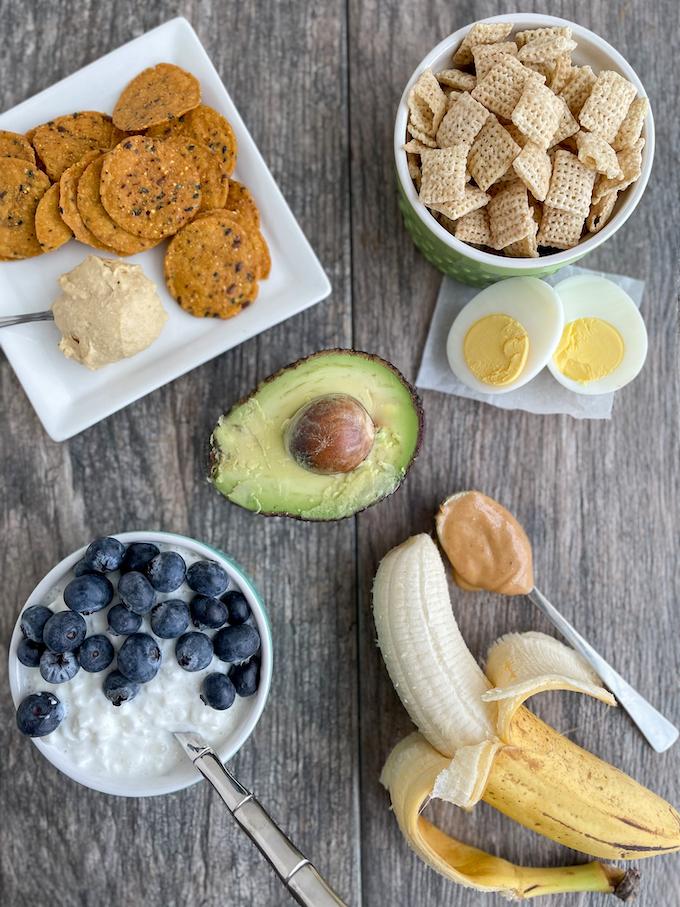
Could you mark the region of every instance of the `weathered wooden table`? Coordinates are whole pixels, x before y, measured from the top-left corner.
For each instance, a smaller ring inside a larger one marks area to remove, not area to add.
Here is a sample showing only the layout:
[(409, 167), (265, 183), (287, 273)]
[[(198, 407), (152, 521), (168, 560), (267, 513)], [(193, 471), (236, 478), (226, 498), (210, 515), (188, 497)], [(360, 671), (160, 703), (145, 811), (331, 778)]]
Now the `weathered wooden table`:
[[(352, 905), (407, 907), (499, 903), (447, 883), (412, 857), (398, 831), (377, 776), (387, 753), (410, 728), (377, 652), (370, 608), (371, 579), (381, 555), (414, 531), (428, 531), (437, 502), (453, 490), (477, 486), (509, 505), (534, 539), (541, 586), (596, 646), (676, 723), (680, 723), (679, 564), (677, 549), (680, 485), (675, 287), (680, 132), (672, 77), (680, 22), (672, 0), (593, 4), (586, 0), (514, 5), (563, 15), (599, 32), (629, 59), (649, 90), (657, 124), (657, 155), (651, 183), (635, 216), (587, 264), (645, 278), (644, 311), (650, 334), (649, 362), (639, 380), (619, 394), (612, 422), (591, 423), (510, 413), (439, 394), (424, 393), (427, 427), (424, 449), (407, 483), (395, 496), (357, 518), (321, 526), (252, 516), (226, 503), (204, 483), (206, 439), (218, 415), (271, 371), (320, 347), (349, 346), (382, 354), (414, 379), (441, 276), (417, 254), (399, 220), (391, 161), (391, 132), (397, 99), (414, 65), (442, 36), (477, 18), (511, 10), (513, 3), (433, 0), (346, 0), (280, 3), (215, 0), (127, 2), (0, 0), (0, 107), (7, 108), (179, 12), (190, 18), (333, 282), (331, 299), (191, 373), (63, 445), (49, 441), (6, 361), (1, 362), (2, 447), (0, 640), (5, 648), (17, 613), (35, 583), (58, 559), (99, 533), (161, 527), (217, 543), (244, 565), (262, 587), (273, 621), (277, 666), (269, 707), (234, 767)], [(205, 784), (165, 798), (129, 801), (92, 793), (61, 776), (16, 732), (4, 666), (0, 690), (0, 903), (5, 907), (163, 905), (276, 905), (288, 903), (282, 889)], [(535, 706), (551, 723), (679, 804), (680, 747), (656, 756), (623, 715), (577, 695), (545, 695)], [(574, 856), (481, 806), (470, 817), (450, 808), (438, 814), (451, 832), (519, 862), (562, 864)], [(510, 630), (551, 629), (527, 603), (454, 593), (454, 606), (465, 637), (480, 658), (497, 635)], [(644, 863), (641, 904), (668, 907), (680, 903), (680, 860), (673, 856)], [(552, 905), (604, 905), (603, 896), (555, 897)]]

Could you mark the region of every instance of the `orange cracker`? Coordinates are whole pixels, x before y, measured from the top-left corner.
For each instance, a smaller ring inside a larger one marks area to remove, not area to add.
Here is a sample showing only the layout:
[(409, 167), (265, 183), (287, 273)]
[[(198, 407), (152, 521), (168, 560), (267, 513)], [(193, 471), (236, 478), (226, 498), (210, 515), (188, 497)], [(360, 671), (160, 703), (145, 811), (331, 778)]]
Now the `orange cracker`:
[(492, 198), (487, 205), (492, 242), (492, 247), (499, 250), (526, 237), (535, 227), (535, 222), (528, 201), (526, 187), (519, 181), (511, 183)]
[(533, 197), (540, 201), (544, 201), (548, 191), (552, 170), (552, 163), (546, 151), (532, 142), (528, 142), (514, 160), (512, 166), (517, 175), (528, 189)]
[(470, 150), (468, 157), (468, 168), (473, 178), (481, 190), (485, 191), (500, 177), (505, 173), (521, 150), (517, 144), (494, 116), (489, 116), (476, 138)]
[(498, 116), (509, 120), (516, 105), (524, 89), (525, 82), (529, 78), (541, 79), (542, 77), (523, 66), (518, 59), (510, 55), (504, 55), (501, 59), (487, 74), (483, 79), (479, 80), (475, 88), (471, 93), (472, 97)]
[(108, 115), (95, 111), (83, 111), (61, 116), (33, 129), (32, 144), (48, 175), (53, 182), (58, 181), (65, 170), (82, 159), (87, 154), (94, 151), (110, 150), (122, 137)]
[(561, 90), (560, 95), (566, 103), (570, 111), (574, 117), (578, 116), (596, 81), (596, 77), (590, 66), (582, 66), (580, 67), (572, 67), (570, 76), (566, 84)]
[(423, 153), (421, 160), (422, 179), (419, 197), (420, 201), (427, 205), (434, 203), (453, 202), (460, 200), (464, 196), (467, 146), (460, 144), (442, 149), (434, 149)]
[(556, 209), (545, 203), (543, 213), (537, 236), (537, 246), (555, 248), (564, 250), (572, 248), (579, 243), (586, 218), (572, 212)]
[(102, 203), (113, 220), (129, 232), (145, 238), (158, 240), (176, 232), (199, 211), (201, 203), (201, 185), (197, 169), (185, 153), (182, 140), (178, 138), (160, 140), (141, 135), (134, 135), (123, 141), (107, 155), (102, 169), (100, 193)]
[(249, 220), (254, 224), (259, 227), (260, 221), (260, 216), (258, 207), (249, 189), (237, 180), (230, 180), (227, 201), (225, 206), (226, 210), (231, 211), (240, 218), (241, 215)]
[(0, 157), (8, 157), (16, 159), (22, 159), (34, 164), (36, 163), (35, 153), (31, 144), (28, 138), (21, 134), (5, 130), (0, 130)]
[(442, 85), (461, 91), (470, 91), (475, 87), (477, 80), (476, 76), (457, 69), (450, 69), (436, 73), (437, 81)]
[(617, 179), (621, 178), (623, 174), (614, 149), (602, 137), (595, 133), (589, 133), (582, 130), (575, 136), (578, 152), (578, 158), (586, 167), (599, 173), (605, 174), (608, 178)]
[(108, 251), (115, 251), (91, 232), (82, 219), (77, 203), (77, 193), (78, 183), (82, 175), (91, 162), (101, 157), (99, 152), (93, 151), (86, 155), (78, 162), (65, 170), (60, 179), (60, 198), (59, 203), (60, 213), (65, 223), (69, 226), (77, 240), (92, 247)]
[(612, 142), (625, 118), (628, 110), (636, 95), (636, 89), (634, 85), (614, 71), (603, 70), (598, 75), (595, 83), (579, 114), (579, 122), (584, 129), (599, 134), (608, 142)]
[(641, 135), (645, 118), (649, 108), (649, 104), (646, 98), (641, 97), (633, 100), (623, 121), (620, 126), (616, 135), (612, 143), (612, 147), (617, 151), (633, 147)]
[(473, 245), (484, 246), (491, 246), (492, 240), (487, 209), (486, 207), (482, 207), (468, 213), (459, 218), (455, 223), (453, 232), (455, 237), (462, 241)]
[(440, 148), (461, 144), (471, 146), (475, 138), (489, 116), (487, 109), (473, 98), (468, 92), (464, 92), (453, 104), (444, 117), (439, 127), (436, 138)]
[(112, 117), (115, 125), (123, 131), (132, 132), (140, 130), (175, 119), (200, 104), (200, 84), (192, 74), (173, 64), (160, 63), (141, 72), (126, 86), (115, 105)]
[(581, 163), (576, 156), (565, 150), (558, 149), (555, 155), (549, 190), (545, 200), (546, 206), (569, 212), (585, 219), (590, 207), (596, 173)]
[(0, 166), (0, 259), (22, 259), (39, 255), (43, 251), (37, 238), (35, 228), (35, 216), (38, 204), (50, 186), (49, 178), (33, 163), (22, 159), (3, 157)]
[(503, 41), (510, 33), (513, 27), (512, 23), (475, 23), (469, 29), (452, 58), (455, 65), (470, 65), (473, 61), (472, 49), (479, 44), (493, 44)]
[(503, 55), (508, 54), (513, 56), (517, 56), (518, 48), (514, 41), (509, 42), (501, 42), (494, 44), (480, 44), (473, 48), (472, 51), (476, 76), (478, 80), (483, 78), (500, 60)]
[(430, 206), (433, 210), (444, 215), (454, 221), (477, 209), (484, 207), (490, 200), (490, 196), (478, 188), (466, 185), (462, 199), (452, 203), (437, 203)]
[(60, 212), (60, 183), (55, 183), (45, 193), (38, 204), (35, 214), (35, 228), (36, 236), (43, 252), (53, 251), (62, 246), (72, 238), (73, 234), (70, 228), (64, 221)]
[(253, 264), (254, 250), (248, 234), (248, 229), (223, 212), (215, 212), (201, 217), (185, 227), (172, 239), (165, 257), (164, 271), (169, 292), (186, 311), (198, 317), (216, 317), (224, 319), (232, 317), (254, 301), (258, 293), (258, 284)]
[(539, 84), (532, 80), (527, 80), (519, 100), (512, 113), (512, 121), (530, 140), (543, 149), (547, 149), (562, 117), (562, 108), (553, 92), (543, 84)]
[(236, 165), (238, 149), (236, 137), (230, 124), (222, 114), (207, 105), (199, 104), (198, 106), (170, 123), (149, 128), (146, 134), (161, 138), (167, 138), (178, 133), (193, 138), (207, 147), (220, 161), (227, 176), (231, 176)]

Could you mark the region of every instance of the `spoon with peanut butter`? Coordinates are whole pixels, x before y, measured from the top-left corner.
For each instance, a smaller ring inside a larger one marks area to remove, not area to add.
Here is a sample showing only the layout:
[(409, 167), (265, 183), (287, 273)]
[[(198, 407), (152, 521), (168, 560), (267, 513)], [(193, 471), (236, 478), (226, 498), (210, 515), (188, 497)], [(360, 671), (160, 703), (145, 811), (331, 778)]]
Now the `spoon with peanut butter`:
[(680, 732), (616, 672), (590, 645), (534, 585), (532, 546), (523, 528), (510, 512), (493, 499), (477, 491), (467, 491), (453, 495), (442, 504), (436, 516), (436, 525), (439, 541), (452, 566), (455, 581), (462, 588), (468, 590), (486, 590), (505, 595), (525, 595), (539, 608), (577, 652), (592, 666), (629, 715), (650, 744), (658, 752), (664, 752), (676, 741)]

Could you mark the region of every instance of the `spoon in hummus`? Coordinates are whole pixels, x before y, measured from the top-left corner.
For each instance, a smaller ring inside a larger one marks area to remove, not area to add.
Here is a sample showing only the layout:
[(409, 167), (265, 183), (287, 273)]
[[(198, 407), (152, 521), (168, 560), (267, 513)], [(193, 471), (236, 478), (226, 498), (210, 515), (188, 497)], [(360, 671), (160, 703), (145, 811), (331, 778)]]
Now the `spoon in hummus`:
[(53, 321), (55, 317), (51, 309), (43, 312), (27, 313), (18, 315), (0, 316), (0, 328), (21, 324), (45, 321)]
[(467, 590), (485, 590), (507, 595), (526, 595), (543, 613), (577, 652), (591, 665), (625, 710), (656, 752), (664, 752), (678, 739), (679, 730), (635, 690), (609, 665), (544, 596), (534, 583), (532, 547), (524, 529), (511, 513), (494, 500), (476, 491), (467, 491), (451, 496), (441, 506), (435, 519), (439, 541), (453, 568), (454, 579), (458, 585)]

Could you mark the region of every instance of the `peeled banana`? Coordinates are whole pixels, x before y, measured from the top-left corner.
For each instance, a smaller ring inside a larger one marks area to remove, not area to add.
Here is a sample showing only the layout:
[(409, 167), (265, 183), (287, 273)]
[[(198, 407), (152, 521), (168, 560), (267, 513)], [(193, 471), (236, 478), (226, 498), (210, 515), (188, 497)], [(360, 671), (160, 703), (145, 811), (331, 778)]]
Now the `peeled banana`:
[(433, 539), (418, 534), (388, 553), (379, 566), (373, 588), (373, 608), (380, 649), (396, 691), (420, 732), (397, 745), (382, 772), (402, 831), (415, 851), (433, 867), (459, 882), (488, 891), (500, 890), (519, 898), (552, 891), (589, 890), (628, 892), (632, 875), (597, 863), (551, 870), (521, 868), (451, 840), (418, 814), (429, 796), (438, 797), (470, 810), (481, 798), (525, 826), (579, 851), (605, 859), (637, 859), (680, 849), (680, 815), (668, 803), (621, 772), (575, 744), (538, 719), (522, 705), (531, 696), (544, 690), (565, 689), (586, 693), (614, 706), (614, 699), (587, 664), (566, 645), (541, 633), (512, 634), (499, 640), (489, 652), (486, 675), (480, 669), (463, 640), (452, 612), (444, 566)]

